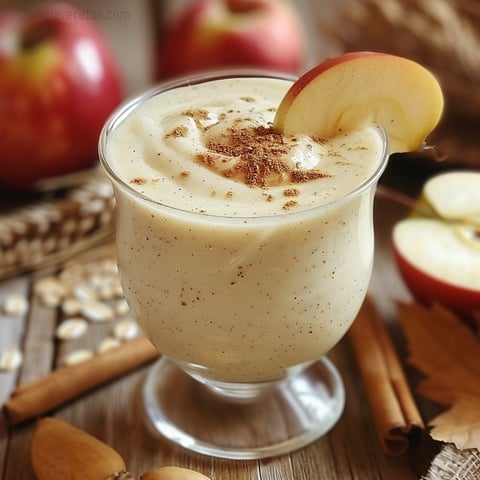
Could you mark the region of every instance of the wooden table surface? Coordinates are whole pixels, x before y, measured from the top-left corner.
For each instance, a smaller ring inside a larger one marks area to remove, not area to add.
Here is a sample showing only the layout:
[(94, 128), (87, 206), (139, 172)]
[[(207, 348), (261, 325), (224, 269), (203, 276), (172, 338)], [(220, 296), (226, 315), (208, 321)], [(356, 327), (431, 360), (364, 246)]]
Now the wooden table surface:
[[(439, 447), (427, 439), (423, 448), (395, 457), (385, 455), (379, 446), (364, 389), (347, 337), (345, 337), (329, 355), (341, 372), (346, 388), (346, 408), (340, 421), (327, 435), (309, 446), (288, 455), (257, 461), (230, 461), (206, 457), (191, 453), (151, 434), (143, 418), (140, 392), (144, 378), (150, 366), (145, 367), (86, 394), (51, 413), (99, 438), (119, 451), (126, 461), (130, 471), (138, 478), (145, 471), (163, 465), (178, 465), (196, 469), (216, 480), (265, 479), (327, 479), (403, 480), (418, 479), (424, 474)], [(54, 338), (54, 331), (59, 319), (58, 310), (46, 307), (30, 292), (35, 278), (47, 272), (33, 272), (0, 281), (0, 301), (11, 292), (20, 292), (30, 298), (30, 309), (25, 316), (12, 318), (0, 313), (0, 346), (18, 345), (24, 353), (24, 364), (16, 371), (0, 373), (0, 403), (7, 399), (15, 386), (34, 379), (55, 368), (65, 352), (65, 345)], [(402, 359), (405, 360), (402, 337), (396, 321), (395, 300), (409, 298), (392, 261), (390, 235), (393, 223), (405, 213), (405, 208), (378, 196), (375, 207), (376, 255), (371, 287), (378, 307), (389, 325)], [(35, 479), (29, 459), (29, 450), (34, 420), (10, 429), (3, 414), (0, 418), (0, 477), (4, 480), (28, 480)], [(397, 187), (402, 183), (405, 190), (412, 194), (424, 179), (425, 171), (411, 172), (410, 164), (392, 160), (381, 182)], [(95, 330), (83, 341), (87, 343), (98, 341), (98, 335), (106, 335), (101, 330)], [(418, 399), (420, 410), (428, 418), (430, 406)], [(406, 372), (414, 383), (416, 374), (407, 365)]]

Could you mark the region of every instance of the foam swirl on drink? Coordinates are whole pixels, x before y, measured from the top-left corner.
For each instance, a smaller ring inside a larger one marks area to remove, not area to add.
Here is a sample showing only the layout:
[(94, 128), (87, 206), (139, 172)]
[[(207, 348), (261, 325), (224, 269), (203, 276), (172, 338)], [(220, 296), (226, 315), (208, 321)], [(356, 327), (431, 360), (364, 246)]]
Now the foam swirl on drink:
[(381, 136), (375, 127), (367, 126), (361, 131), (338, 136), (327, 141), (314, 136), (302, 135), (287, 137), (273, 131), (271, 127), (277, 105), (291, 84), (289, 81), (265, 78), (242, 78), (242, 87), (246, 94), (239, 93), (238, 80), (221, 80), (182, 88), (148, 100), (119, 126), (109, 147), (111, 157), (124, 159), (112, 166), (124, 181), (143, 194), (163, 204), (177, 206), (189, 211), (224, 216), (258, 216), (283, 214), (287, 210), (303, 210), (328, 202), (353, 190), (372, 174), (379, 162), (372, 162), (372, 157), (381, 158), (383, 148)]

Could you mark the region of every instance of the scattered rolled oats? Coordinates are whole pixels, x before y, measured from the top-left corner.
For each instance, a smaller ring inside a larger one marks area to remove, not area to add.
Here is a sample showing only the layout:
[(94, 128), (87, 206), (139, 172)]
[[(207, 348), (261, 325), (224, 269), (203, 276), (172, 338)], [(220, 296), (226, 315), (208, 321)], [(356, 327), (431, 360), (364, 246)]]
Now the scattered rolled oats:
[(84, 335), (88, 328), (88, 322), (100, 323), (118, 320), (112, 329), (112, 333), (101, 340), (94, 352), (88, 349), (78, 349), (67, 354), (62, 360), (63, 365), (73, 365), (89, 359), (93, 356), (118, 347), (125, 341), (132, 339), (139, 335), (139, 328), (134, 319), (129, 316), (130, 308), (125, 298), (119, 275), (117, 263), (113, 257), (85, 262), (74, 261), (65, 265), (62, 271), (55, 275), (38, 280), (34, 287), (34, 294), (40, 298), (45, 306), (60, 307), (62, 315), (66, 317), (58, 326), (55, 333), (57, 338), (65, 341), (78, 338)]

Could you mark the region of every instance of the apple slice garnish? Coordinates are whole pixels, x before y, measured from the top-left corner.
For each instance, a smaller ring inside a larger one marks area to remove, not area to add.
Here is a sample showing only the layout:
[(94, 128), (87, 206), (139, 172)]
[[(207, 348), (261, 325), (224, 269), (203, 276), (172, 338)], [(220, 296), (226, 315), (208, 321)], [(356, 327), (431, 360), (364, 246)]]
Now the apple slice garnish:
[(360, 130), (365, 124), (378, 124), (387, 132), (390, 153), (413, 151), (420, 148), (428, 135), (438, 123), (442, 115), (444, 102), (440, 86), (434, 75), (428, 70), (414, 61), (394, 55), (374, 52), (350, 52), (328, 60), (313, 68), (295, 81), (282, 100), (277, 110), (273, 125), (273, 129), (288, 136), (299, 134), (315, 135), (328, 139), (345, 132)]

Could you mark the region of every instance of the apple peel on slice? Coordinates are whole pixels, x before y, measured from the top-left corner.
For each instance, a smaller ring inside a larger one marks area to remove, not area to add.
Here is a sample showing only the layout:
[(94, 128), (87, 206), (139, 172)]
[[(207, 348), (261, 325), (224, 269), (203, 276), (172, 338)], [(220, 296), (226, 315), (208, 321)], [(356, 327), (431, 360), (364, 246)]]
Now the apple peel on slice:
[(428, 135), (438, 123), (442, 115), (444, 103), (441, 87), (433, 74), (415, 61), (394, 55), (375, 52), (350, 52), (325, 61), (307, 72), (294, 82), (280, 103), (275, 116), (273, 128), (287, 136), (299, 134), (315, 135), (327, 139), (346, 132), (360, 130), (367, 124), (378, 124), (385, 130), (388, 137), (390, 153), (414, 151), (420, 148)]

